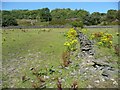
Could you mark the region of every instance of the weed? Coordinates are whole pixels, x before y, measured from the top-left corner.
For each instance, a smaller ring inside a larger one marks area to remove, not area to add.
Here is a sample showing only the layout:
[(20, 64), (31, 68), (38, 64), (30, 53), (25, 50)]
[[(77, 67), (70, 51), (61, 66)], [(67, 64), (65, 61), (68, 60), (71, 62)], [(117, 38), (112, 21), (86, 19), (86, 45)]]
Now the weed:
[(57, 90), (62, 90), (62, 83), (58, 78), (57, 81)]
[(77, 81), (74, 81), (71, 86), (72, 90), (77, 90), (78, 88), (78, 86)]
[(65, 51), (64, 53), (63, 51), (62, 58), (64, 67), (68, 67), (68, 66), (70, 63), (69, 58), (70, 60), (70, 52), (69, 51)]
[(35, 88), (39, 88), (38, 84), (34, 82), (32, 82), (32, 87)]
[(114, 46), (115, 53), (118, 57), (120, 53), (119, 48), (119, 44), (117, 44), (115, 45)]

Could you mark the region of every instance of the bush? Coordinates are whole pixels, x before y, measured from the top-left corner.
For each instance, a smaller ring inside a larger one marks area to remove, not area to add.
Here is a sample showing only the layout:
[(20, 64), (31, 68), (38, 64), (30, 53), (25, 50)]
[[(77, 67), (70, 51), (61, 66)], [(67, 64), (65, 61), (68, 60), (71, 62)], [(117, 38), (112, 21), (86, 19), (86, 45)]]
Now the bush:
[(112, 46), (113, 39), (112, 41), (113, 37), (112, 34), (101, 32), (95, 32), (97, 33), (93, 33), (91, 36), (91, 40), (92, 39), (96, 40), (98, 46), (101, 46), (111, 48)]
[(67, 20), (57, 19), (58, 20), (55, 19), (49, 22), (51, 23), (48, 24), (53, 25), (64, 25), (68, 23), (68, 21)]
[(83, 28), (83, 22), (81, 21), (74, 21), (71, 23), (73, 27), (79, 27)]
[(108, 22), (106, 21), (104, 21), (99, 24), (102, 25), (105, 26), (103, 25), (108, 25)]
[(4, 15), (2, 18), (2, 26), (5, 26), (3, 27), (8, 26), (17, 26), (18, 25), (16, 19), (10, 16)]
[(67, 51), (71, 52), (69, 51), (75, 51), (76, 50), (76, 46), (78, 41), (77, 40), (77, 36), (76, 38), (77, 34), (76, 30), (75, 30), (72, 28), (67, 32), (66, 37), (67, 40), (64, 44), (65, 48), (66, 46)]

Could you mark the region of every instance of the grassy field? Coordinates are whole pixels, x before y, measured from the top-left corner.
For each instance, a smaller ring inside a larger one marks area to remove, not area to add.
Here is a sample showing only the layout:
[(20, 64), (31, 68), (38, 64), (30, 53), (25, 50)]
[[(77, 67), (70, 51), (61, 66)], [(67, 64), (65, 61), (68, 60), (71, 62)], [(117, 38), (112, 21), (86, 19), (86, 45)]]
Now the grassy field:
[[(52, 88), (57, 87), (56, 84), (57, 81), (56, 78), (60, 77), (63, 81), (63, 85), (62, 86), (66, 88), (66, 87), (70, 87), (70, 86), (74, 80), (78, 80), (78, 84), (79, 88), (85, 88), (87, 84), (87, 82), (86, 81), (82, 81), (80, 76), (75, 77), (71, 76), (70, 77), (71, 71), (74, 71), (75, 67), (76, 64), (81, 62), (79, 60), (75, 60), (73, 61), (75, 65), (71, 65), (67, 68), (63, 69), (61, 69), (62, 58), (62, 54), (65, 50), (64, 43), (66, 39), (65, 40), (64, 34), (70, 29), (68, 28), (56, 28), (54, 29), (23, 29), (25, 30), (19, 29), (3, 30), (2, 40), (2, 44), (3, 72), (3, 87), (14, 87), (18, 88), (31, 87), (40, 86), (35, 84), (38, 83), (42, 85), (42, 84), (46, 84), (46, 87)], [(114, 53), (114, 51), (113, 49), (103, 48), (96, 49), (97, 53), (95, 57), (98, 58), (110, 55), (111, 57), (112, 55), (111, 61), (117, 61), (117, 57)], [(102, 31), (105, 32), (107, 32), (106, 31), (110, 33), (114, 36), (113, 40), (113, 44), (119, 43), (118, 42), (118, 36), (116, 36), (117, 30), (118, 29), (112, 29), (104, 28), (102, 29), (88, 29), (88, 36), (90, 33)], [(39, 83), (39, 81), (37, 77), (35, 76), (33, 71), (30, 70), (34, 68), (39, 74), (42, 74), (42, 78), (46, 79), (45, 80), (45, 82), (41, 83)]]
[(91, 28), (93, 29), (88, 29), (88, 31), (87, 35), (90, 36), (90, 34), (97, 32), (102, 32), (112, 34), (113, 37), (112, 40), (113, 41), (112, 46), (114, 47), (110, 48), (105, 48), (103, 47), (99, 48), (96, 44), (95, 46), (95, 50), (96, 52), (95, 57), (98, 58), (102, 58), (107, 56), (111, 56), (110, 60), (108, 61), (113, 62), (114, 62), (118, 61), (118, 57), (115, 53), (114, 46), (117, 44), (119, 44), (118, 40), (119, 38), (119, 36), (117, 36), (118, 30), (118, 28), (96, 28), (98, 29), (94, 28), (95, 29)]

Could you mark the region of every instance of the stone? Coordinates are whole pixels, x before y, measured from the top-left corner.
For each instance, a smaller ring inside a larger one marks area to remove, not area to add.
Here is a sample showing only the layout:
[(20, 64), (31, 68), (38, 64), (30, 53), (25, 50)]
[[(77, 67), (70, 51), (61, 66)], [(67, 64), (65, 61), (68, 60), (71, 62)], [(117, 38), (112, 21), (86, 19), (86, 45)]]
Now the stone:
[(65, 82), (65, 79), (61, 79), (62, 82)]
[(81, 51), (89, 51), (91, 49), (88, 47), (83, 47), (82, 46)]
[(94, 55), (96, 53), (92, 50), (89, 50), (89, 55)]
[(47, 76), (44, 76), (45, 79), (49, 79), (51, 77)]
[(69, 74), (72, 76), (73, 76), (76, 74), (74, 73)]
[(87, 88), (94, 88), (90, 85), (89, 84)]
[(101, 81), (97, 80), (93, 82), (98, 83)]
[(57, 71), (60, 73), (62, 73), (62, 70)]
[[(110, 62), (107, 62), (108, 59), (106, 58), (107, 56), (102, 58), (96, 59), (95, 59), (93, 55), (95, 55), (96, 54), (94, 50), (94, 45), (95, 41), (92, 41), (87, 38), (86, 35), (85, 35), (81, 32), (77, 31), (78, 35), (78, 37), (80, 44), (80, 50), (81, 50), (77, 57), (75, 58), (81, 58), (82, 60), (80, 62), (79, 67), (78, 65), (79, 71), (77, 74), (75, 73), (78, 71), (70, 73), (75, 76), (75, 75), (79, 74), (78, 73), (81, 75), (81, 79), (84, 81), (85, 80), (87, 80), (93, 83), (93, 87), (95, 84), (95, 87), (103, 85), (100, 83), (105, 83), (110, 80), (111, 80), (114, 85), (117, 85), (117, 83), (114, 79), (114, 76), (118, 74), (116, 73), (118, 73), (116, 69), (111, 66)], [(92, 87), (91, 85), (88, 87)], [(109, 84), (108, 82), (106, 85)], [(101, 54), (100, 52), (99, 54)]]
[(114, 85), (118, 85), (118, 84), (115, 80), (113, 83)]
[(61, 69), (63, 68), (60, 64), (60, 66), (57, 67)]
[(114, 73), (107, 70), (103, 70), (102, 76), (103, 75), (105, 77), (110, 78), (112, 75)]
[(65, 69), (69, 70), (69, 67), (65, 67)]
[(106, 80), (103, 78), (100, 79), (104, 82)]
[(89, 62), (85, 64), (88, 66), (91, 66), (95, 64), (93, 62)]
[(113, 80), (115, 79), (111, 78), (112, 81), (115, 81)]

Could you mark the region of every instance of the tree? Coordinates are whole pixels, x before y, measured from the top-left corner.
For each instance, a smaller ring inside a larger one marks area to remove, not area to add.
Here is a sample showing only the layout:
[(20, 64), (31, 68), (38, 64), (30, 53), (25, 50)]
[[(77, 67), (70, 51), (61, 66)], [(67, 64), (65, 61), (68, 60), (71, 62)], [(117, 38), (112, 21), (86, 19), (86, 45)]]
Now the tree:
[(77, 16), (84, 24), (86, 18), (89, 16), (89, 12), (85, 10), (79, 9), (81, 10), (76, 10)]
[(117, 13), (118, 25), (120, 25), (120, 11), (119, 9)]
[(83, 28), (83, 22), (81, 21), (74, 21), (71, 23), (73, 27), (79, 27)]
[(48, 8), (44, 8), (40, 10), (40, 17), (41, 21), (51, 21), (52, 19), (52, 15), (51, 17), (50, 10)]
[(13, 10), (9, 11), (5, 10), (2, 10), (2, 16), (10, 16), (18, 21), (19, 24), (20, 19), (24, 19), (25, 22), (27, 22), (31, 20), (31, 22), (36, 20), (36, 23), (42, 22), (46, 22), (50, 21), (49, 24), (52, 23), (50, 24), (59, 25), (63, 25), (67, 24), (67, 25), (74, 21), (79, 20), (76, 22), (81, 21), (82, 21), (84, 25), (106, 25), (111, 24), (111, 25), (120, 23), (119, 20), (120, 22), (120, 10), (116, 11), (118, 10), (112, 10), (112, 9), (107, 11), (107, 13), (92, 12), (94, 13), (90, 14), (88, 11), (81, 9), (77, 10), (79, 9), (72, 10), (69, 8), (58, 9), (58, 8), (51, 11), (50, 12), (49, 8), (41, 8), (43, 9), (31, 10)]
[(98, 12), (93, 12), (90, 17), (90, 21), (92, 25), (96, 25), (100, 24), (101, 14)]
[(14, 20), (16, 19), (11, 16), (4, 15), (3, 17), (2, 15), (2, 26), (5, 26), (3, 27), (8, 26), (17, 26), (18, 25), (16, 20)]
[(113, 9), (107, 11), (107, 21), (110, 22), (115, 21), (117, 18), (117, 10), (111, 10)]

